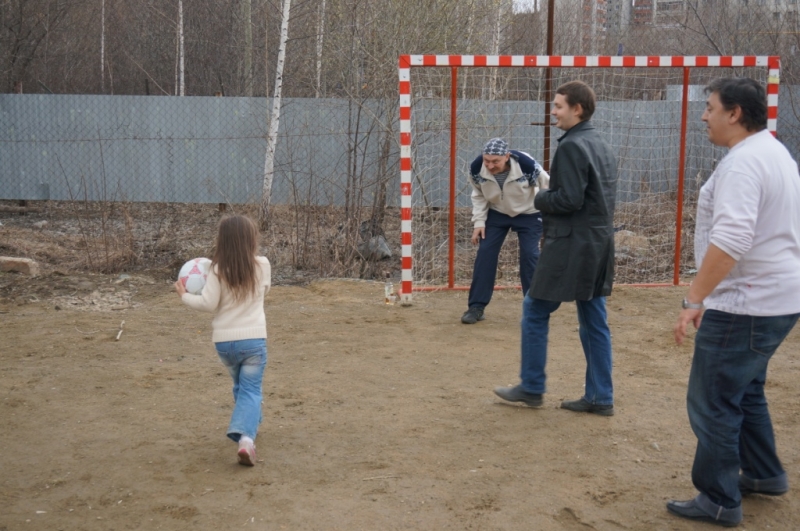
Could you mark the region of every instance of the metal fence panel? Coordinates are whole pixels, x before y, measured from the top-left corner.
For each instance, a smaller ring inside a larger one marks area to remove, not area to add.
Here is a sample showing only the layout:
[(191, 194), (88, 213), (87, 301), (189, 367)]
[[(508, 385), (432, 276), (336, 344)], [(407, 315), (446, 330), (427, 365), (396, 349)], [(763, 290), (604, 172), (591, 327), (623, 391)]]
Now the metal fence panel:
[[(263, 182), (267, 119), (271, 101), (263, 98), (0, 94), (0, 198), (13, 200), (74, 199), (149, 202), (248, 203), (260, 201)], [(283, 103), (271, 203), (277, 204), (344, 205), (353, 189), (359, 189), (361, 204), (370, 204), (380, 182), (387, 182), (390, 205), (399, 206), (397, 130), (388, 131), (385, 124), (396, 124), (396, 110), (386, 102), (368, 101), (359, 105), (344, 99), (285, 98)], [(594, 121), (606, 139), (620, 151), (620, 201), (635, 201), (644, 188), (651, 192), (674, 192), (678, 166), (678, 132), (672, 131), (679, 122), (680, 102), (672, 101), (599, 102)], [(531, 126), (531, 118), (543, 115), (543, 102), (459, 101), (459, 116), (484, 116), (459, 124), (457, 172), (457, 205), (470, 206), (467, 167), (489, 137), (504, 136), (514, 148), (530, 152), (538, 158), (543, 148), (543, 126)], [(420, 184), (432, 179), (447, 180), (449, 161), (449, 106), (437, 100), (415, 103), (413, 121), (440, 124), (420, 129), (414, 136), (415, 177)], [(700, 117), (704, 102), (689, 103), (688, 146), (686, 165), (687, 186), (690, 191), (708, 174), (724, 152), (708, 143)], [(800, 123), (788, 102), (800, 95), (798, 87), (782, 87), (779, 123), (780, 138), (797, 158)], [(424, 191), (430, 206), (446, 206), (449, 194), (444, 184)], [(503, 109), (513, 104), (514, 113)]]

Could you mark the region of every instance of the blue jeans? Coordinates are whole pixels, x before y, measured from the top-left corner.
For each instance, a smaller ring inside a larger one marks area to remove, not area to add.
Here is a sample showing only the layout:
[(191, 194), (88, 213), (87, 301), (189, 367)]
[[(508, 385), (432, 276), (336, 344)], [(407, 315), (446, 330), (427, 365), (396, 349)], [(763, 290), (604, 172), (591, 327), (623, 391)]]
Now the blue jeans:
[(499, 254), (509, 230), (516, 232), (518, 237), (520, 268), (519, 272), (523, 295), (527, 294), (539, 257), (539, 244), (542, 234), (542, 221), (540, 213), (530, 214), (522, 214), (512, 217), (489, 208), (485, 228), (485, 237), (480, 241), (473, 269), (473, 275), (469, 293), (468, 303), (469, 307), (477, 306), (482, 308), (489, 304), (492, 297), (496, 278)]
[(226, 366), (233, 380), (233, 396), (235, 403), (228, 429), (227, 436), (237, 443), (242, 435), (247, 436), (255, 440), (258, 427), (261, 422), (262, 383), (263, 375), (267, 360), (266, 339), (249, 339), (244, 340), (215, 343), (216, 350), (222, 363)]
[[(585, 378), (585, 393), (583, 398), (590, 403), (600, 405), (613, 405), (612, 362), (611, 338), (607, 320), (605, 297), (596, 297), (588, 301), (576, 301), (579, 324), (579, 334), (587, 363)], [(521, 346), (522, 354), (520, 378), (523, 389), (530, 393), (540, 394), (546, 391), (546, 377), (545, 368), (547, 357), (548, 336), (550, 315), (559, 308), (561, 302), (536, 299), (526, 295), (523, 302), (522, 333)]]
[(742, 502), (738, 485), (739, 470), (749, 478), (761, 480), (775, 478), (785, 473), (776, 452), (773, 430), (764, 391), (768, 363), (772, 355), (794, 326), (800, 314), (769, 317), (759, 317), (732, 314), (708, 309), (704, 314), (695, 339), (695, 347), (688, 387), (687, 406), (690, 424), (698, 440), (692, 472), (692, 480), (697, 489), (708, 496), (713, 502), (726, 508), (735, 508)]

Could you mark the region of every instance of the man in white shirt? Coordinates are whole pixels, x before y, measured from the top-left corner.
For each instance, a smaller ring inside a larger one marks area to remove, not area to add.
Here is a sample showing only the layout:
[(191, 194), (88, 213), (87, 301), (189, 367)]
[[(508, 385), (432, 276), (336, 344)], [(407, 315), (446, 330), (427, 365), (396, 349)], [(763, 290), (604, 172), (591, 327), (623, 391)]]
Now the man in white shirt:
[(701, 493), (689, 501), (668, 501), (667, 510), (681, 517), (735, 527), (742, 521), (741, 497), (749, 493), (780, 495), (788, 491), (787, 476), (776, 453), (774, 436), (764, 391), (768, 361), (800, 317), (800, 176), (797, 165), (784, 146), (767, 131), (767, 102), (764, 87), (750, 78), (718, 79), (705, 88), (709, 96), (703, 117), (711, 143), (730, 149), (699, 193), (694, 253), (700, 268), (684, 300), (673, 332), (678, 345), (684, 340), (689, 322), (698, 328), (687, 394), (687, 407), (691, 426), (698, 440), (692, 472), (693, 483)]

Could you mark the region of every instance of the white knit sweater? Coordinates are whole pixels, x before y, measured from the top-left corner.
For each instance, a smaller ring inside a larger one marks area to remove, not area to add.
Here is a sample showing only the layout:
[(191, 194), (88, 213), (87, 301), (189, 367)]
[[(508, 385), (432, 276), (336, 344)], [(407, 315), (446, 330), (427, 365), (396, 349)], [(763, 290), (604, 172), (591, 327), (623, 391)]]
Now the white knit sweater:
[(195, 295), (188, 293), (183, 294), (182, 301), (188, 306), (197, 310), (215, 313), (212, 323), (212, 342), (219, 342), (267, 338), (266, 319), (264, 308), (264, 296), (269, 291), (271, 283), (271, 271), (270, 264), (266, 257), (257, 257), (257, 262), (260, 267), (258, 290), (256, 295), (248, 297), (245, 301), (236, 302), (229, 288), (218, 278), (216, 265), (210, 272), (205, 285), (200, 295)]

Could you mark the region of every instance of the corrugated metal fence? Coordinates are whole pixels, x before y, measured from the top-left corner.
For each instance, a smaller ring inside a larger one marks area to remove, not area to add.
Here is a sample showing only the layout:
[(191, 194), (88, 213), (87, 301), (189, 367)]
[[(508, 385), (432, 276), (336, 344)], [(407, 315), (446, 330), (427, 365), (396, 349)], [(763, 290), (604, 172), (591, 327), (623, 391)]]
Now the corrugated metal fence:
[[(263, 98), (0, 94), (0, 199), (59, 200), (76, 199), (147, 202), (248, 203), (260, 201), (263, 183), (267, 117), (270, 101)], [(355, 189), (362, 204), (369, 204), (381, 183), (387, 186), (389, 205), (399, 205), (399, 176), (395, 102), (366, 101), (359, 105), (344, 99), (284, 99), (276, 156), (272, 204), (342, 205), (351, 200)], [(617, 152), (620, 160), (620, 201), (635, 200), (641, 192), (674, 192), (678, 165), (680, 101), (632, 101), (628, 102), (600, 102), (593, 121)], [(458, 205), (470, 205), (466, 169), (488, 138), (503, 135), (513, 147), (541, 157), (544, 128), (531, 126), (531, 118), (543, 115), (542, 102), (464, 101), (459, 102), (458, 168), (459, 174)], [(429, 206), (445, 206), (448, 198), (446, 181), (449, 164), (449, 103), (421, 100), (415, 104), (414, 158), (417, 183), (414, 194)], [(687, 172), (690, 190), (695, 176), (706, 176), (723, 151), (708, 144), (700, 118), (704, 102), (690, 102)], [(799, 143), (791, 134), (800, 130), (785, 87), (780, 98), (779, 135), (796, 157)]]

